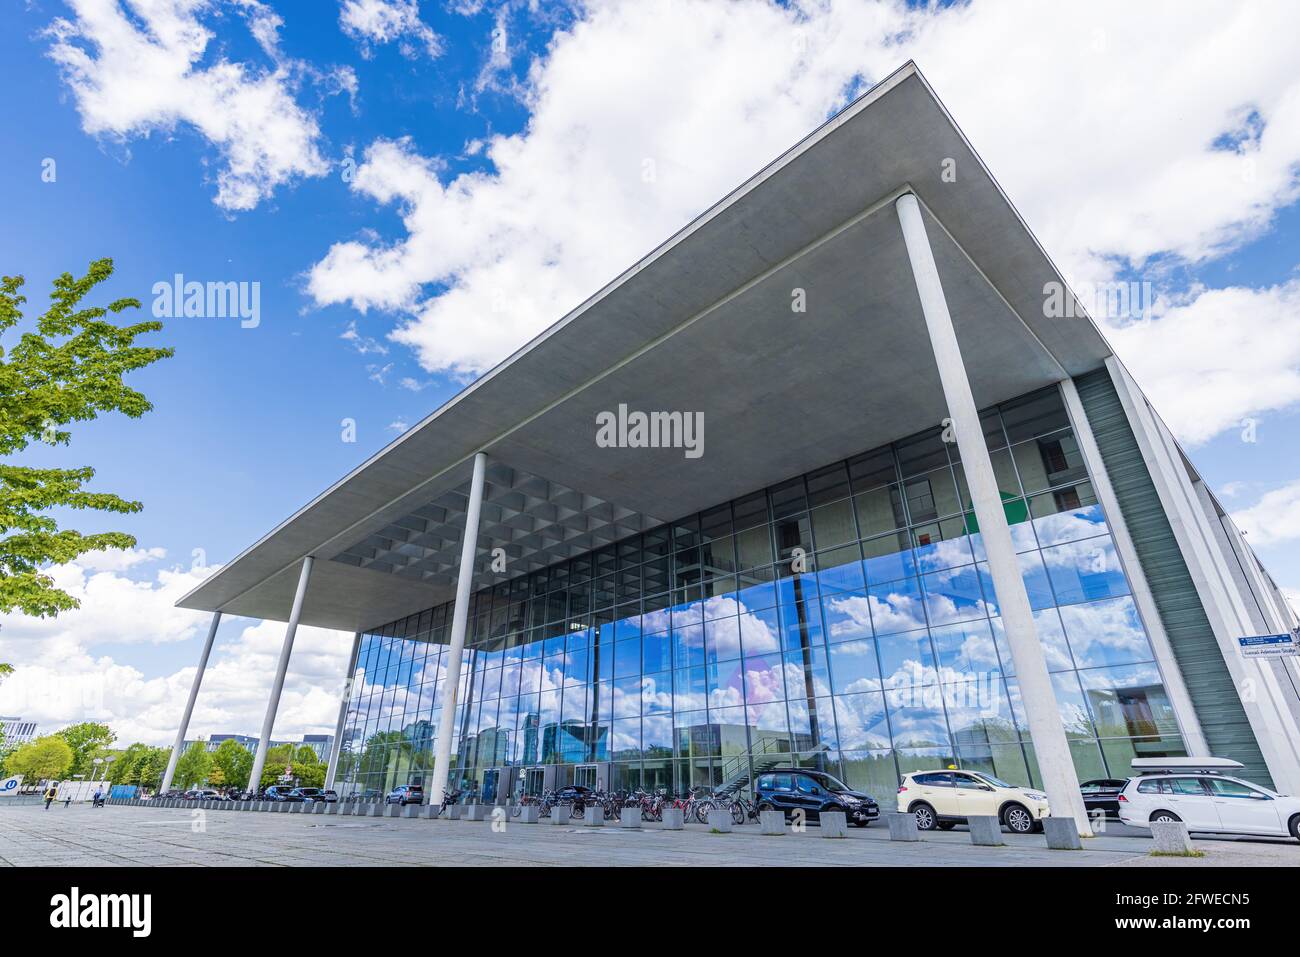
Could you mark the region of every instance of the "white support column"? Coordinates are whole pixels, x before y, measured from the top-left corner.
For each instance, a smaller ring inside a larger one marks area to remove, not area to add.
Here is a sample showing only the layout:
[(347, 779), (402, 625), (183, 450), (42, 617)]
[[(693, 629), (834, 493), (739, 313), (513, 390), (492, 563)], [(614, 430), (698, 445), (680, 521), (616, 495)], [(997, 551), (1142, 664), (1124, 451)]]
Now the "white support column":
[(352, 690), (352, 685), (358, 660), (362, 632), (358, 631), (354, 637), (341, 698), (339, 713), (324, 784), (324, 789), (332, 789), (334, 786), (345, 727), (348, 705)]
[(255, 758), (248, 785), (249, 790), (256, 791), (260, 788), (260, 782), (270, 744), (271, 737), (294, 640), (304, 601), (313, 561), (311, 555), (304, 558), (274, 679)]
[(159, 793), (165, 793), (171, 786), (177, 764), (209, 658), (222, 615), (221, 611), (215, 611), (212, 617), (203, 647), (194, 679), (162, 781)]
[(1035, 755), (1054, 816), (1073, 816), (1081, 836), (1091, 836), (1091, 829), (1029, 601), (1020, 570), (979, 417), (917, 198), (908, 192), (895, 203), (942, 386), (988, 560), (989, 569), (1011, 652)]
[(1151, 643), (1161, 675), (1188, 753), (1194, 756), (1210, 756), (1210, 751), (1182, 674), (1138, 556), (1076, 386), (1072, 380), (1066, 379), (1060, 382), (1060, 391), (1095, 491), (1104, 513), (1122, 566), (1126, 572), (1134, 602)]
[(435, 746), (435, 758), (432, 779), (425, 788), (428, 804), (440, 804), (449, 772), (450, 752), (470, 600), (484, 486), (487, 455), (479, 451), (475, 456), (464, 529), (446, 670), (444, 676), (442, 707)]

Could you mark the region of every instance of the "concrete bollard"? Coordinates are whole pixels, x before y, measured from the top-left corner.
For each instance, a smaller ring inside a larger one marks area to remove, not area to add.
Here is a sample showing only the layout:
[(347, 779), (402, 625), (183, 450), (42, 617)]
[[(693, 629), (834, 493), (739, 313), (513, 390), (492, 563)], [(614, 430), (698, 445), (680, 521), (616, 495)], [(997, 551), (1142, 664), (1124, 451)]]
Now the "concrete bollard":
[(289, 813), (303, 813), (307, 807), (305, 803), (294, 802), (289, 805)]
[(1065, 817), (1048, 817), (1041, 819), (1048, 849), (1081, 850), (1082, 844), (1077, 825), (1073, 818)]
[(760, 834), (766, 836), (784, 836), (787, 832), (784, 812), (776, 809), (767, 809), (759, 812)]
[(369, 806), (369, 816), (383, 816), (387, 806), (382, 804), (375, 803)]
[(340, 805), (337, 803), (328, 803), (322, 805), (323, 811), (321, 812), (328, 815), (331, 814), (338, 814), (340, 811)]
[(550, 816), (547, 820), (551, 825), (567, 825), (572, 823), (571, 810), (569, 806), (565, 806), (557, 805), (552, 808)]
[(665, 808), (662, 812), (662, 828), (668, 830), (680, 830), (684, 829), (684, 811), (680, 808)]
[(820, 836), (824, 838), (848, 838), (848, 833), (846, 816), (844, 812), (836, 811), (822, 811), (819, 816), (819, 828)]
[(486, 821), (492, 806), (479, 804), (472, 805), (467, 805), (462, 816), (462, 820), (475, 821)]
[(584, 826), (591, 827), (600, 827), (605, 825), (603, 806), (587, 806), (584, 810), (583, 822)]
[(1178, 821), (1155, 821), (1150, 823), (1150, 827), (1155, 846), (1154, 853), (1163, 854), (1186, 855), (1195, 852), (1185, 823)]
[(377, 807), (377, 805), (370, 804), (363, 802), (358, 802), (353, 805), (352, 814), (355, 816), (369, 816), (373, 808)]
[(401, 815), (404, 806), (400, 804), (385, 805), (385, 817), (395, 818)]
[(641, 808), (637, 807), (625, 807), (620, 810), (620, 827), (624, 828), (639, 829), (642, 824)]
[(404, 807), (402, 814), (402, 818), (413, 819), (420, 817), (421, 805), (410, 804)]
[(441, 811), (441, 805), (436, 804), (420, 805), (420, 815), (421, 819), (434, 820), (439, 818)]
[(989, 846), (1003, 846), (1004, 842), (999, 818), (995, 816), (971, 816), (967, 820), (972, 845)]
[(311, 806), (311, 813), (316, 814), (321, 814), (326, 813), (328, 805), (323, 802), (316, 801)]
[(519, 813), (515, 819), (520, 823), (529, 824), (535, 824), (539, 822), (540, 808), (536, 805), (524, 805), (519, 808)]
[(721, 807), (714, 807), (709, 809), (707, 817), (707, 822), (711, 832), (722, 833), (731, 833), (733, 824), (730, 809)]
[(921, 841), (921, 834), (917, 826), (915, 815), (911, 813), (901, 812), (890, 812), (885, 815), (887, 822), (891, 841), (916, 842)]
[(448, 820), (457, 820), (461, 819), (464, 809), (464, 805), (457, 805), (453, 804), (448, 806), (445, 815)]

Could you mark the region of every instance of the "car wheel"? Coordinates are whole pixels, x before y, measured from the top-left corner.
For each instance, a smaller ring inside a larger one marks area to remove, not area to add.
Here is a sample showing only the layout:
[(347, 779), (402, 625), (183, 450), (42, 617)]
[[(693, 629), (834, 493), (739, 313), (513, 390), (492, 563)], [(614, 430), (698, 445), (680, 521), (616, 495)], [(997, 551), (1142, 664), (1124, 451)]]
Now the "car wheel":
[(1291, 835), (1298, 840), (1300, 840), (1300, 814), (1299, 814), (1292, 817), (1289, 823), (1289, 830)]
[(1003, 811), (1003, 822), (1012, 832), (1020, 834), (1032, 833), (1034, 825), (1034, 819), (1028, 810), (1022, 806), (1013, 804)]
[(941, 821), (937, 823), (938, 830), (949, 831), (956, 827), (956, 822), (950, 821)]
[(1153, 823), (1158, 822), (1178, 822), (1182, 820), (1177, 815), (1172, 812), (1166, 811), (1157, 811), (1151, 815), (1149, 820)]
[(937, 817), (932, 807), (927, 804), (918, 804), (913, 807), (912, 812), (916, 820), (918, 830), (923, 831), (927, 831), (935, 829), (938, 824)]

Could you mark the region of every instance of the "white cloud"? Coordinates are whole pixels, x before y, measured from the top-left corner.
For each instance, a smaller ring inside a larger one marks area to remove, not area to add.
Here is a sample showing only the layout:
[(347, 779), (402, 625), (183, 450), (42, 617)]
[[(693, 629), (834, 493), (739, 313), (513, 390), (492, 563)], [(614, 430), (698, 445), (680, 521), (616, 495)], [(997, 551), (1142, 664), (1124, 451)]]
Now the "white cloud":
[(380, 45), (398, 41), (401, 54), (413, 59), (422, 52), (431, 58), (437, 58), (443, 51), (442, 39), (420, 18), (419, 0), (344, 0), (340, 5), (339, 21), (341, 29), (349, 37), (362, 43), (362, 54), (367, 57), (372, 55), (371, 44)]
[(1108, 329), (1108, 338), (1175, 434), (1190, 445), (1201, 443), (1228, 429), (1245, 429), (1249, 418), (1286, 408), (1300, 400), (1300, 335), (1296, 335), (1300, 311), (1300, 281), (1293, 280), (1282, 285), (1259, 289), (1236, 287), (1199, 291), (1185, 303), (1166, 309), (1153, 320)]
[[(225, 210), (250, 210), (280, 187), (300, 177), (323, 176), (330, 166), (318, 147), (321, 135), (316, 118), (296, 102), (295, 96), (305, 76), (339, 91), (355, 92), (355, 77), (347, 69), (321, 75), (300, 61), (284, 57), (279, 47), (280, 16), (257, 0), (68, 0), (74, 16), (55, 19), (48, 32), (53, 41), (48, 55), (59, 65), (77, 104), (85, 133), (124, 141), (157, 133), (171, 135), (184, 125), (194, 129), (217, 150), (221, 160), (215, 202)], [(208, 24), (223, 17), (227, 10), (241, 16), (269, 63), (265, 65), (227, 59), (220, 51), (209, 50), (215, 35)]]
[(1267, 492), (1253, 505), (1232, 513), (1232, 519), (1247, 536), (1252, 547), (1260, 548), (1300, 539), (1300, 479)]
[[(146, 580), (132, 580), (119, 573), (128, 567), (163, 557), (161, 548), (132, 551), (111, 570), (95, 570), (99, 558), (84, 566), (79, 562), (50, 569), (57, 583), (83, 601), (81, 608), (46, 620), (14, 615), (0, 616), (0, 660), (13, 664), (16, 672), (0, 685), (0, 713), (21, 715), (49, 732), (80, 720), (108, 722), (123, 743), (140, 740), (159, 745), (170, 744), (195, 675), (193, 665), (154, 678), (103, 653), (102, 646), (126, 643), (186, 643), (196, 660), (210, 616), (172, 606), (216, 568), (161, 568)], [(284, 633), (283, 623), (269, 621), (221, 629), (191, 723), (191, 737), (225, 731), (258, 734)], [(333, 733), (352, 635), (303, 625), (299, 628), (278, 715), (276, 736), (296, 736), (305, 732)]]
[[(1296, 200), (1300, 157), (1300, 75), (1295, 72), (1293, 36), (1300, 31), (1300, 7), (1200, 4), (1171, 18), (1162, 8), (1115, 2), (1041, 5), (1027, 0), (912, 9), (903, 3), (844, 0), (781, 7), (759, 0), (737, 2), (608, 0), (590, 4), (583, 20), (559, 34), (532, 65), (521, 95), (531, 114), (523, 131), (484, 140), (490, 171), (447, 176), (440, 158), (423, 156), (409, 140), (376, 140), (350, 185), (360, 197), (401, 210), (406, 235), (388, 243), (370, 235), (335, 244), (310, 272), (309, 289), (316, 302), (390, 311), (400, 319), (392, 338), (413, 348), (425, 369), (461, 376), (478, 374), (524, 343), (842, 105), (846, 94), (914, 57), (1061, 268), (1080, 282), (1104, 282), (1129, 269), (1159, 281), (1172, 264), (1203, 262), (1261, 233), (1277, 209)], [(1256, 335), (1272, 345), (1297, 292), (1286, 287), (1208, 291), (1166, 307), (1148, 327), (1116, 331), (1114, 337), (1179, 433), (1195, 442), (1251, 413), (1280, 407), (1298, 398), (1296, 349), (1258, 347)], [(1204, 408), (1218, 378), (1234, 378), (1214, 407)]]

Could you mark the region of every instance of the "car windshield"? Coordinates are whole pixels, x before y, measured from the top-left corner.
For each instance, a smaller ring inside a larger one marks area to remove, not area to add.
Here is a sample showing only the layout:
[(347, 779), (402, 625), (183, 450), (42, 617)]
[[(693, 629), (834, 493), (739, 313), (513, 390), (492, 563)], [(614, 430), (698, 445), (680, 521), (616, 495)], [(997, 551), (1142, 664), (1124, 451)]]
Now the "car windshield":
[(828, 790), (834, 793), (840, 793), (850, 791), (849, 787), (834, 777), (823, 772), (813, 773), (808, 775)]
[(1005, 788), (1012, 788), (1014, 786), (998, 778), (986, 773), (980, 773), (975, 775), (978, 778), (983, 780), (996, 787)]

